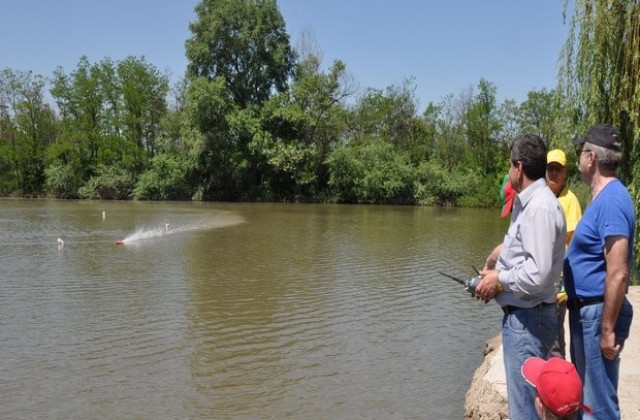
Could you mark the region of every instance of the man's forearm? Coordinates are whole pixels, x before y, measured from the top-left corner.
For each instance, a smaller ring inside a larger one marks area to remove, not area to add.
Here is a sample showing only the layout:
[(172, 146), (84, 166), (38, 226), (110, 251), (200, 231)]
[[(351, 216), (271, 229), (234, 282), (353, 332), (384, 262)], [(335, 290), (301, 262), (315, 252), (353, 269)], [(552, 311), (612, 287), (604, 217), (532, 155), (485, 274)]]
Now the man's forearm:
[(602, 333), (608, 333), (614, 331), (617, 321), (625, 296), (627, 285), (627, 276), (622, 273), (617, 272), (606, 275), (604, 301), (602, 320)]
[(605, 242), (605, 257), (607, 265), (607, 270), (604, 291), (604, 302), (601, 331), (603, 335), (613, 332), (619, 315), (627, 288), (629, 274), (628, 257), (629, 244), (627, 238), (619, 236), (617, 237), (608, 237)]
[(502, 243), (498, 245), (497, 245), (489, 255), (486, 260), (484, 269), (487, 270), (494, 270), (499, 256), (502, 248)]

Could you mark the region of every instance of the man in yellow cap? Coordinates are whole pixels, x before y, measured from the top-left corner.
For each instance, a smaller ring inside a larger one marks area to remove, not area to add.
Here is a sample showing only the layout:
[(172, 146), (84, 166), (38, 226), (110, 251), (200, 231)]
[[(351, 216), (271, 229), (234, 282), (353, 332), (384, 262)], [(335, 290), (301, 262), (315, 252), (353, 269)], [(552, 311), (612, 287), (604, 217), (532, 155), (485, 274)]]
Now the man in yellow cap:
[[(546, 179), (548, 186), (556, 196), (563, 209), (565, 216), (567, 229), (566, 242), (566, 246), (568, 246), (578, 223), (582, 215), (580, 203), (575, 195), (566, 185), (567, 172), (566, 163), (566, 154), (560, 149), (555, 149), (548, 152), (547, 156)], [(558, 336), (551, 350), (551, 356), (566, 358), (565, 343), (564, 321), (567, 309), (566, 304), (567, 295), (564, 289), (563, 280), (559, 278), (558, 287), (557, 303), (558, 309)]]

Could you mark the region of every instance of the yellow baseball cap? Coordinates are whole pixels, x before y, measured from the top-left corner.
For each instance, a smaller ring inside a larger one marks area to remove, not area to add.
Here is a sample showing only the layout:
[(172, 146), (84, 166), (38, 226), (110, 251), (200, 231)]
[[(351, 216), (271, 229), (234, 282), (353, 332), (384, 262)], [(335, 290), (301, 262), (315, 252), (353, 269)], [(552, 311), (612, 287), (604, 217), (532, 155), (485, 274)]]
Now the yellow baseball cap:
[(547, 155), (547, 164), (554, 162), (556, 162), (563, 166), (566, 166), (566, 156), (564, 151), (560, 149), (555, 149), (550, 151), (549, 151)]

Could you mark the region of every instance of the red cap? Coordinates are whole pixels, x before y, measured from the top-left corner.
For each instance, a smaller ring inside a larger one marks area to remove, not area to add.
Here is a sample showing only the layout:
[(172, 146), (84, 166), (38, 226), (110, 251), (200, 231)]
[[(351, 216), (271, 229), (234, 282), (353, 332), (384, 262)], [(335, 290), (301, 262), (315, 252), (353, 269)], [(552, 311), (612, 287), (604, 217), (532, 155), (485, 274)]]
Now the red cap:
[(516, 195), (516, 191), (512, 187), (510, 180), (507, 180), (503, 187), (503, 195), (504, 197), (502, 210), (501, 217), (504, 218), (510, 214), (513, 206), (513, 201)]
[(592, 412), (590, 407), (581, 403), (582, 397), (582, 383), (578, 374), (573, 364), (561, 358), (553, 357), (546, 361), (538, 357), (531, 357), (524, 362), (521, 369), (523, 377), (532, 385), (537, 389), (537, 392), (543, 404), (553, 412), (556, 416), (564, 416), (575, 413), (581, 408), (588, 413)]

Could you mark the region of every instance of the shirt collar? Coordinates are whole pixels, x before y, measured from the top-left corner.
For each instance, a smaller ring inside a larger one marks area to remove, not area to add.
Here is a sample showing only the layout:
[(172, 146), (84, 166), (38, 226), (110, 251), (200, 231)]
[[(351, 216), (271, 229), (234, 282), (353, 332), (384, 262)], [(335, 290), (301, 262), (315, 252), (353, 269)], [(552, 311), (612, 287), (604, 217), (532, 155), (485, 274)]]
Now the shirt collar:
[(546, 186), (546, 182), (544, 177), (537, 180), (532, 184), (531, 184), (519, 193), (516, 196), (515, 202), (519, 204), (523, 209), (526, 205), (531, 199), (537, 191)]

